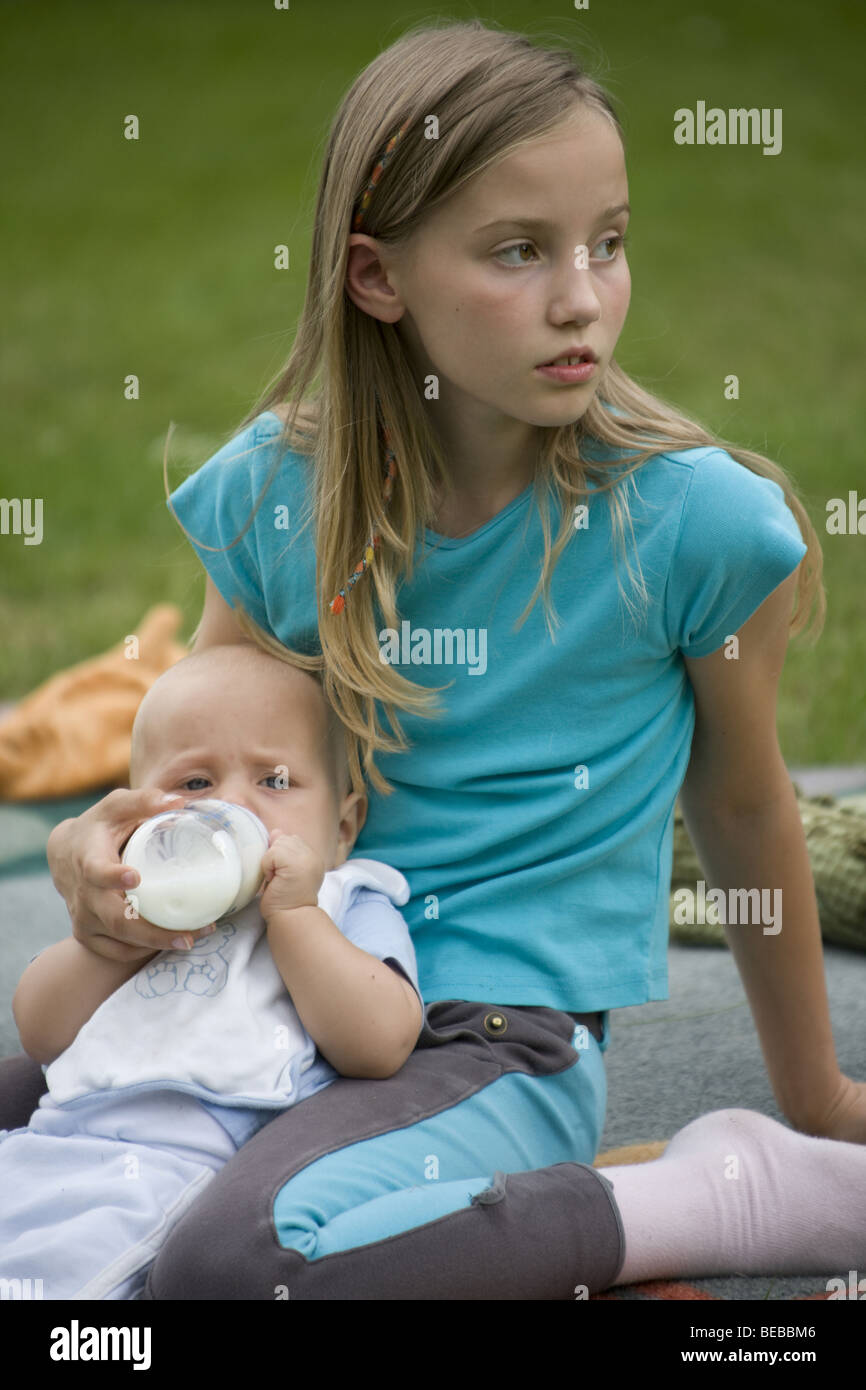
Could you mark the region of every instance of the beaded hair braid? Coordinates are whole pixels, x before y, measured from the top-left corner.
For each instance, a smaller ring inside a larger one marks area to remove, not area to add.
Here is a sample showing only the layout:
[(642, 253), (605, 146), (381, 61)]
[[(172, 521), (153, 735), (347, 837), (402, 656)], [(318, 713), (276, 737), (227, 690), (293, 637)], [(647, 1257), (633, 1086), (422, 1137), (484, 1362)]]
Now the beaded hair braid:
[[(352, 221), (352, 232), (360, 231), (374, 191), (384, 170), (394, 151), (411, 123), (407, 120), (387, 143), (373, 170), (369, 183), (360, 199)], [(377, 530), (367, 540), (363, 556), (345, 585), (330, 602), (329, 611), (335, 615), (344, 611), (349, 592), (366, 571), (380, 542), (379, 534)], [(396, 456), (390, 445), (390, 436), (387, 427), (382, 427), (386, 449), (386, 475), (384, 483), (383, 496), (385, 507), (390, 503), (397, 471)]]

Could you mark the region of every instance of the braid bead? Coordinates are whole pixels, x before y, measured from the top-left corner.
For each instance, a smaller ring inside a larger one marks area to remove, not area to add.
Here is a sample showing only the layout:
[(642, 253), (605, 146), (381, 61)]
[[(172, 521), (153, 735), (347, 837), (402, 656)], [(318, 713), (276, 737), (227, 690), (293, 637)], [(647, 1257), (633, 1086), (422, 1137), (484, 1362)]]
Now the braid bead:
[[(328, 606), (331, 614), (338, 614), (344, 611), (348, 594), (365, 572), (374, 559), (375, 550), (380, 546), (380, 537), (377, 531), (367, 539), (363, 559), (357, 564), (353, 573), (345, 585), (331, 601)], [(383, 492), (383, 499), (386, 508), (390, 503), (397, 471), (396, 456), (390, 445), (390, 434), (386, 427), (383, 432), (386, 445), (386, 475)]]
[(391, 138), (388, 142), (373, 170), (371, 178), (360, 200), (353, 219), (352, 228), (353, 232), (359, 232), (376, 186), (395, 149), (412, 122), (407, 120)]

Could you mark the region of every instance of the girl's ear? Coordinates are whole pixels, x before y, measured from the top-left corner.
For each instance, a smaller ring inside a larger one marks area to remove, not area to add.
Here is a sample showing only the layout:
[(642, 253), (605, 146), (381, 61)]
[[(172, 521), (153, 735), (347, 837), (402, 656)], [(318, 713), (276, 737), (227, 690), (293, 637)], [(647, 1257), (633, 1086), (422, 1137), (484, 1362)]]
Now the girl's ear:
[[(374, 238), (358, 233), (350, 236), (345, 285), (346, 291), (352, 301), (359, 309), (382, 322), (395, 323), (404, 315), (405, 308), (395, 284), (397, 276), (394, 260)], [(387, 255), (388, 266), (382, 259)]]

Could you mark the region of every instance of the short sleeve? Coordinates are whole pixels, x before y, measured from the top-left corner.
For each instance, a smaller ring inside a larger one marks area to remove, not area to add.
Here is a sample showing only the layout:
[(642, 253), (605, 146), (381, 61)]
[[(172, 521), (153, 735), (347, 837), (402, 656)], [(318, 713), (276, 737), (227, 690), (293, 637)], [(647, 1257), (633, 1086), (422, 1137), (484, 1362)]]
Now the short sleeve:
[(385, 962), (396, 962), (420, 996), (416, 957), (408, 927), (402, 914), (384, 893), (369, 888), (360, 888), (344, 915), (342, 932), (354, 945)]
[[(318, 626), (316, 609), (314, 532), (310, 514), (311, 460), (290, 450), (280, 451), (281, 421), (267, 411), (227, 443), (171, 494), (170, 504), (214, 584), (230, 607), (244, 609), (260, 627), (276, 636), (284, 645), (313, 652), (318, 649)], [(251, 525), (246, 526), (259, 503)]]
[(713, 449), (693, 461), (666, 587), (666, 617), (669, 642), (689, 657), (698, 658), (713, 653), (751, 617), (769, 595), (795, 570), (808, 550), (780, 485), (747, 469), (723, 450)]

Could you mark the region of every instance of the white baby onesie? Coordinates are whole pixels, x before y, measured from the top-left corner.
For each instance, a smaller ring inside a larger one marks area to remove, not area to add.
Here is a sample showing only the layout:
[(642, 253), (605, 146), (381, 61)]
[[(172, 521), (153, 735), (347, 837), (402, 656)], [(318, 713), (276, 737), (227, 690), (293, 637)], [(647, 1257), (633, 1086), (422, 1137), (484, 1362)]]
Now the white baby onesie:
[[(163, 951), (109, 997), (83, 1026), (74, 1041), (45, 1071), (49, 1092), (57, 1105), (73, 1105), (96, 1092), (150, 1089), (155, 1085), (180, 1090), (222, 1104), (282, 1108), (295, 1101), (299, 1078), (313, 1064), (317, 1048), (302, 1024), (271, 955), (257, 899), (229, 919), (219, 921), (214, 933), (197, 941), (191, 951)], [(317, 903), (340, 928), (360, 888), (370, 888), (386, 895), (399, 907), (411, 894), (403, 873), (379, 861), (355, 857), (325, 874)], [(397, 912), (388, 914), (387, 937), (393, 947), (396, 924), (402, 923), (406, 941), (383, 953), (414, 964), (414, 953), (406, 924)]]

